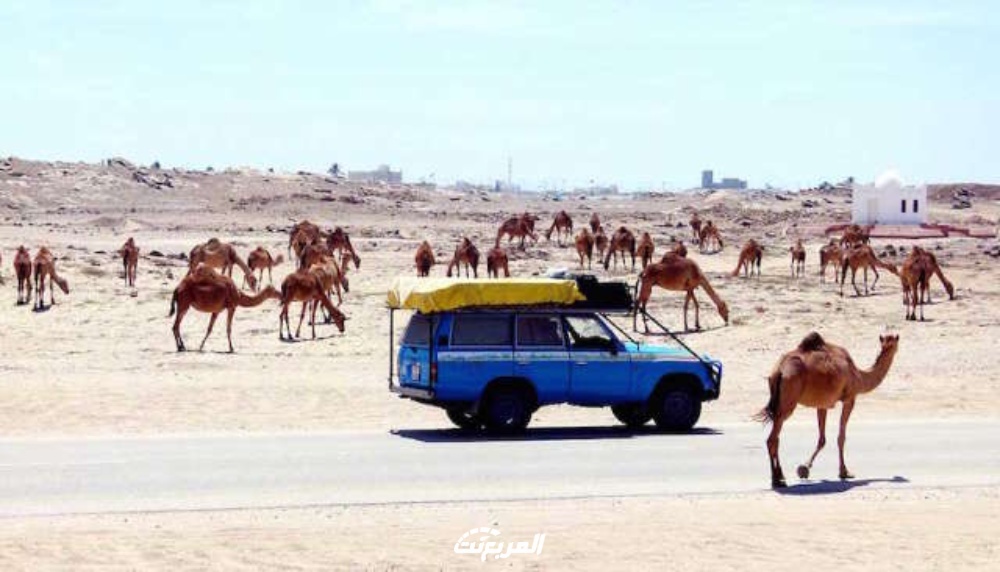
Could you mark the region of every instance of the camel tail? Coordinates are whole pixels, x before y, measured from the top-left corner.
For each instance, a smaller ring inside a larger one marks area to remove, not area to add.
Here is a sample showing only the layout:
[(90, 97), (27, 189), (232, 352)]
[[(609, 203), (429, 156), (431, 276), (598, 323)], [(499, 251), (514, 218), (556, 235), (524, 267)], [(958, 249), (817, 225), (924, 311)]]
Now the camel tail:
[(780, 370), (773, 373), (768, 379), (770, 394), (769, 400), (765, 407), (752, 417), (754, 420), (766, 424), (772, 423), (777, 417), (780, 399), (782, 375)]
[(168, 318), (174, 316), (177, 303), (178, 295), (176, 288), (173, 292), (171, 299), (170, 310), (168, 314)]

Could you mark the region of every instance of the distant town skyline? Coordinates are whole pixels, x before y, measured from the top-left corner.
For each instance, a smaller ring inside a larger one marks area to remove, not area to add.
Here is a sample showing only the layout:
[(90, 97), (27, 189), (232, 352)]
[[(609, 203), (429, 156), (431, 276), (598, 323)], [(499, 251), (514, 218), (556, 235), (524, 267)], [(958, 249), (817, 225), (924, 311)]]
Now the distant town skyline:
[(386, 163), (412, 181), (495, 183), (508, 180), (508, 158), (512, 158), (512, 184), (531, 189), (618, 184), (623, 190), (697, 187), (702, 169), (747, 180), (751, 186), (806, 187), (851, 176), (867, 182), (892, 167), (910, 182), (1000, 181), (992, 140), (1000, 130), (1000, 75), (991, 72), (993, 55), (1000, 52), (1000, 17), (986, 1), (958, 0), (944, 4), (927, 0), (868, 2), (771, 1), (593, 2), (505, 0), (308, 2), (263, 0), (155, 3), (106, 0), (92, 2), (15, 0), (0, 5), (0, 30), (7, 56), (1, 102), (0, 154), (35, 159), (98, 161), (117, 154), (138, 162), (193, 168), (239, 166), (324, 172), (335, 161), (345, 170), (366, 171)]

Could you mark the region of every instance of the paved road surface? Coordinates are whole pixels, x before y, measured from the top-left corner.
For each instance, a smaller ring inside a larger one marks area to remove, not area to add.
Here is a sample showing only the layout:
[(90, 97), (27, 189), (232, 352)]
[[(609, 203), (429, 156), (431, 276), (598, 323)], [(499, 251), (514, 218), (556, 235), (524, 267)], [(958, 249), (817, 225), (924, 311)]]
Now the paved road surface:
[[(539, 428), (516, 440), (469, 438), (450, 430), (307, 434), (0, 439), (0, 516), (143, 511), (288, 507), (317, 505), (704, 493), (737, 493), (765, 490), (769, 484), (763, 428), (757, 424), (719, 425), (692, 435), (633, 434), (618, 428)], [(794, 476), (794, 467), (808, 456), (815, 439), (815, 427), (802, 421), (787, 427), (781, 448), (791, 494), (839, 491), (854, 485), (874, 488), (1000, 486), (1000, 421), (908, 421), (852, 423), (848, 437), (848, 465), (859, 477), (849, 486), (837, 482), (836, 422), (829, 429), (829, 443), (813, 470), (814, 481), (800, 484)]]

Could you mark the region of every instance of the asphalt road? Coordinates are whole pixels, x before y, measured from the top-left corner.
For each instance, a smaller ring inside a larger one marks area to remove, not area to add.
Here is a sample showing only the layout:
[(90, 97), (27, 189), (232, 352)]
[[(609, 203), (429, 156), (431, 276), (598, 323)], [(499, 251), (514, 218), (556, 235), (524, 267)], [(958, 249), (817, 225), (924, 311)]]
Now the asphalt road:
[[(415, 502), (755, 492), (769, 488), (764, 427), (747, 423), (706, 427), (692, 435), (635, 434), (620, 428), (536, 428), (517, 440), (467, 437), (453, 430), (407, 430), (355, 433), (0, 439), (0, 517), (140, 511), (203, 510)], [(848, 465), (859, 478), (846, 484), (837, 481), (836, 414), (828, 435), (828, 445), (813, 468), (813, 481), (798, 481), (794, 468), (810, 454), (816, 435), (813, 423), (787, 425), (782, 443), (783, 462), (791, 486), (784, 494), (834, 493), (858, 486), (873, 488), (1000, 486), (1000, 420), (853, 422), (848, 432)]]

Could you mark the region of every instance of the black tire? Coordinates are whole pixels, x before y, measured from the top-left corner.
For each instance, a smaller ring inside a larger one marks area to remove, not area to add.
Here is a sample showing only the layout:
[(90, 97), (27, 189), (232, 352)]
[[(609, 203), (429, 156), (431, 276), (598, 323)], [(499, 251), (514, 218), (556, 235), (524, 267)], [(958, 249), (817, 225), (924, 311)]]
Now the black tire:
[(670, 432), (686, 432), (691, 430), (699, 419), (701, 411), (701, 400), (688, 390), (682, 389), (667, 389), (659, 394), (658, 398), (653, 405), (653, 416), (656, 424), (660, 429)]
[(644, 404), (623, 404), (611, 406), (611, 409), (616, 419), (629, 428), (636, 429), (641, 427), (651, 420), (652, 416), (648, 407)]
[(488, 432), (496, 434), (510, 434), (522, 432), (530, 422), (532, 411), (530, 400), (526, 391), (516, 387), (502, 387), (491, 390), (480, 409), (480, 417)]
[(471, 412), (466, 408), (462, 407), (451, 407), (446, 409), (447, 416), (454, 425), (463, 430), (472, 431), (479, 429), (483, 424), (477, 415)]

